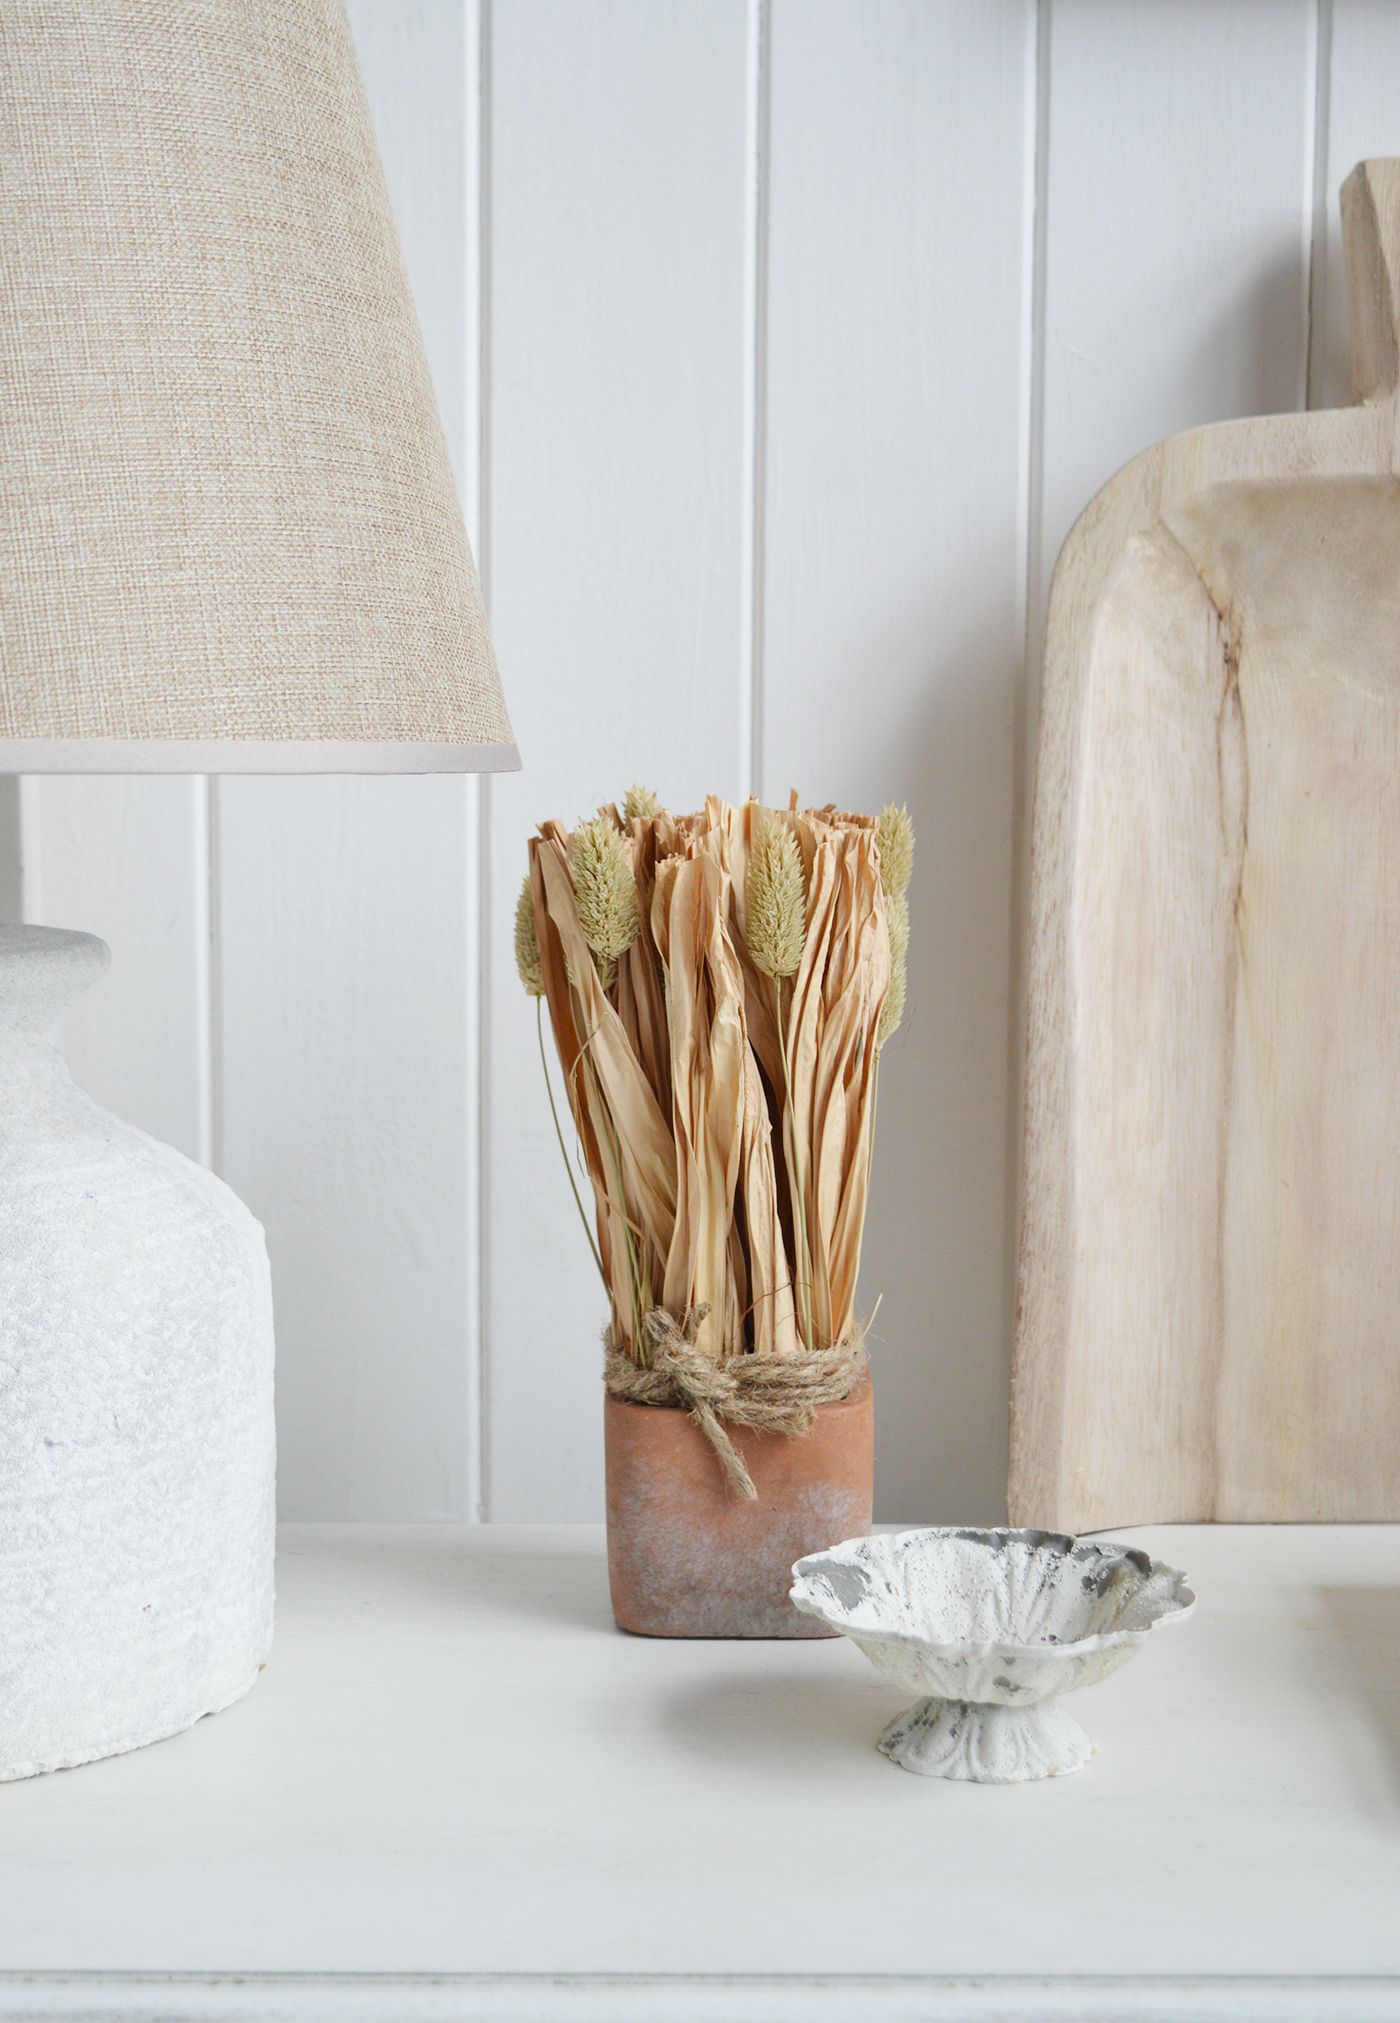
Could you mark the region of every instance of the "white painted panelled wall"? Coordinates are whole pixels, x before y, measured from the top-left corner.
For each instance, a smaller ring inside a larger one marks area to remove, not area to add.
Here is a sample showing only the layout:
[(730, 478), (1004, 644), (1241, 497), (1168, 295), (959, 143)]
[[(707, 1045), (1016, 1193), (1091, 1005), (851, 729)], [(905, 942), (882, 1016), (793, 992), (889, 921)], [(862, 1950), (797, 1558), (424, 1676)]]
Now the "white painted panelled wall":
[(511, 916), (532, 823), (583, 815), (639, 778), (679, 808), (713, 792), (867, 807), (907, 799), (918, 829), (909, 1018), (888, 1054), (863, 1277), (878, 1395), (878, 1514), (911, 1520), (992, 1522), (1003, 1515), (1025, 860), (1041, 617), (1052, 560), (1078, 509), (1126, 458), (1165, 434), (1216, 418), (1346, 402), (1346, 321), (1338, 243), (1338, 184), (1360, 156), (1400, 152), (1400, 4), (1395, 0), (477, 0), (353, 0), (351, 15), (526, 769), (497, 779), (30, 779), (0, 784), (0, 906), (14, 917), (97, 930), (113, 944), (113, 970), (71, 1020), (73, 1071), (101, 1101), (223, 1173), (267, 1226), (278, 1303), (281, 1512), (287, 1519), (592, 1519), (601, 1515), (600, 1305), (551, 1132), (528, 1005), (511, 962)]

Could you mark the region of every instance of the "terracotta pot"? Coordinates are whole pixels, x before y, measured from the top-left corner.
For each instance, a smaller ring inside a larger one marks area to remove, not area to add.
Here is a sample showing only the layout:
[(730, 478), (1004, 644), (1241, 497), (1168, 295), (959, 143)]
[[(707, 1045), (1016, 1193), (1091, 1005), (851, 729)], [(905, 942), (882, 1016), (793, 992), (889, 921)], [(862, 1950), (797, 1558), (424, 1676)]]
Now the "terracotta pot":
[(608, 1395), (604, 1401), (609, 1573), (614, 1614), (620, 1627), (633, 1633), (674, 1637), (806, 1638), (837, 1633), (793, 1608), (788, 1598), (794, 1561), (871, 1529), (873, 1468), (873, 1409), (869, 1378), (850, 1399), (820, 1407), (812, 1430), (799, 1437), (729, 1427), (758, 1492), (757, 1501), (742, 1501), (730, 1489), (713, 1448), (683, 1409), (630, 1404)]

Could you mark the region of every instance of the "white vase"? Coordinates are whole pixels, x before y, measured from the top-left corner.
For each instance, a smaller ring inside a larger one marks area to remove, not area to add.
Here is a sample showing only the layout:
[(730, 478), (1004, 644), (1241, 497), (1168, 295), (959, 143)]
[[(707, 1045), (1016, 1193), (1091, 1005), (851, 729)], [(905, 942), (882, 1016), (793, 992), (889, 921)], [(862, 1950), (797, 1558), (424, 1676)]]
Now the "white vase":
[(271, 1642), (274, 1504), (273, 1345), (269, 1268), (261, 1228), (228, 1188), (204, 1169), (102, 1110), (73, 1085), (61, 1055), (60, 1028), (65, 1005), (105, 970), (109, 951), (95, 936), (35, 927), (0, 926), (0, 1780), (78, 1764), (167, 1737), (239, 1698), (253, 1684)]

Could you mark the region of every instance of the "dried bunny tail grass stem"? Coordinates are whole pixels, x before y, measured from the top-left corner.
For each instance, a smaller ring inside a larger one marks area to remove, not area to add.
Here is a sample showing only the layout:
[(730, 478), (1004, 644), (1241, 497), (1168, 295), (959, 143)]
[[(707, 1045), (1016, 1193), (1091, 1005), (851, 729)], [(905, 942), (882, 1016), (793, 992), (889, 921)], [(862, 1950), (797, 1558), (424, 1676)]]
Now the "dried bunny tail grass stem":
[(651, 818), (664, 812), (662, 803), (653, 790), (635, 782), (626, 792), (623, 805), (623, 819), (629, 827), (635, 820)]
[(907, 987), (907, 954), (909, 942), (909, 915), (907, 898), (902, 894), (893, 894), (886, 897), (886, 908), (891, 960), (891, 976), (877, 1029), (876, 1046), (880, 1048), (900, 1024), (905, 1007)]
[(896, 808), (891, 802), (882, 810), (877, 831), (880, 856), (880, 876), (885, 893), (891, 897), (902, 897), (906, 891), (912, 875), (915, 841), (911, 819), (906, 806)]
[[(876, 1036), (876, 1048), (880, 1049), (901, 1023), (905, 1007), (907, 988), (907, 972), (905, 959), (892, 963), (890, 982), (882, 1008)], [(874, 1105), (872, 1101), (872, 1139), (874, 1120)]]
[(895, 809), (891, 803), (882, 812), (878, 830), (882, 887), (884, 887), (891, 959), (891, 977), (876, 1033), (876, 1046), (878, 1050), (900, 1025), (905, 1009), (907, 989), (907, 959), (910, 925), (906, 892), (912, 872), (915, 839), (907, 808)]
[(605, 1288), (610, 1291), (608, 1279), (584, 1209), (560, 1121), (549, 1071), (543, 1036), (543, 1015), (545, 992), (542, 956), (535, 917), (532, 877), (526, 873), (517, 903), (514, 932), (514, 947), (518, 973), (527, 994), (536, 1000), (537, 1040), (543, 1076), (556, 1136), (573, 1197), (590, 1251)]
[(536, 926), (531, 878), (527, 872), (523, 880), (516, 908), (514, 928), (514, 951), (517, 968), (523, 988), (529, 996), (538, 999), (543, 997), (545, 991), (541, 953)]
[[(610, 808), (574, 833), (546, 822), (532, 846), (533, 910), (545, 997), (597, 1207), (597, 1251), (613, 1295), (611, 1345), (650, 1381), (667, 1375), (646, 1368), (658, 1352), (679, 1383), (679, 1364), (730, 1367), (744, 1394), (706, 1376), (677, 1401), (743, 1425), (754, 1402), (744, 1364), (768, 1385), (782, 1366), (850, 1339), (872, 1137), (877, 1043), (899, 1018), (901, 982), (893, 974), (908, 938), (908, 908), (884, 877), (906, 878), (913, 845), (906, 813), (887, 810), (882, 866), (880, 822), (828, 809), (795, 814), (710, 800), (696, 815), (640, 814), (640, 789), (632, 792), (627, 815)], [(680, 1347), (657, 1336), (659, 1308), (693, 1324)], [(523, 984), (533, 978), (527, 919), (520, 917)]]
[(586, 942), (595, 959), (604, 989), (609, 988), (615, 976), (617, 959), (634, 943), (639, 929), (636, 889), (626, 844), (611, 820), (604, 815), (575, 829), (568, 845), (569, 870), (574, 886), (579, 921)]
[(616, 1337), (640, 1353), (640, 1318), (656, 1301), (662, 1269), (673, 1238), (676, 1206), (675, 1145), (669, 1120), (659, 1105), (619, 1013), (604, 992), (580, 918), (576, 891), (569, 867), (570, 836), (558, 823), (543, 823), (531, 851), (546, 997), (561, 1065), (597, 1207), (598, 1247), (612, 1292)]
[[(907, 957), (910, 929), (908, 902), (904, 890), (884, 894), (891, 964), (889, 981), (875, 1033), (875, 1060), (871, 1090), (867, 1189), (872, 1171), (877, 1113), (880, 1059), (884, 1045), (900, 1025), (905, 1011), (907, 991)], [(912, 829), (909, 834), (909, 857), (912, 862)]]
[(613, 1184), (616, 1190), (615, 1210), (620, 1227), (627, 1264), (634, 1341), (640, 1351), (644, 1342), (644, 1317), (651, 1304), (642, 1289), (642, 1269), (637, 1240), (639, 1232), (626, 1211), (621, 1150), (614, 1121), (598, 1080), (587, 1042), (579, 1061), (591, 1079), (598, 1116), (601, 1121), (611, 1160)]
[(575, 1204), (591, 1254), (605, 1290), (611, 1298), (612, 1289), (591, 1229), (575, 1177), (559, 1117), (548, 1067), (543, 1035), (543, 989), (537, 994), (537, 1037), (540, 1057), (553, 1124)]
[[(792, 828), (777, 815), (767, 812), (756, 829), (748, 862), (746, 882), (747, 945), (753, 966), (773, 981), (775, 1023), (790, 1141), (795, 1146), (792, 1082), (783, 1014), (781, 979), (795, 975), (801, 964), (807, 933), (805, 884), (801, 851)], [(788, 1169), (793, 1208), (795, 1294), (803, 1341), (813, 1348), (810, 1253), (807, 1238), (807, 1203), (800, 1158), (793, 1156)]]
[(886, 897), (886, 912), (892, 964), (902, 963), (907, 955), (910, 931), (908, 901), (902, 893)]
[(769, 814), (758, 828), (748, 863), (746, 885), (748, 951), (755, 968), (775, 980), (795, 974), (800, 964), (806, 937), (805, 893), (801, 855), (797, 840), (787, 823)]

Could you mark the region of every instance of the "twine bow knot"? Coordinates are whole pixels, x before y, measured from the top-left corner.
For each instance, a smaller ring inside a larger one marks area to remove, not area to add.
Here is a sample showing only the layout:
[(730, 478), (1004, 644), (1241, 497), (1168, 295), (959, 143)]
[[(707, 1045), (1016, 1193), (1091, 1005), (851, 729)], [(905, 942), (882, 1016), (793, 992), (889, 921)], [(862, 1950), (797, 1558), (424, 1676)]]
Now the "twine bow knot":
[(712, 1309), (704, 1302), (688, 1310), (681, 1324), (665, 1309), (656, 1306), (643, 1317), (643, 1335), (650, 1363), (643, 1367), (608, 1342), (604, 1378), (609, 1392), (629, 1402), (652, 1405), (682, 1405), (714, 1448), (731, 1488), (745, 1502), (758, 1498), (752, 1478), (722, 1422), (795, 1437), (810, 1431), (819, 1406), (848, 1396), (866, 1362), (860, 1341), (788, 1354), (737, 1354), (721, 1360), (709, 1356), (695, 1347), (699, 1327)]

